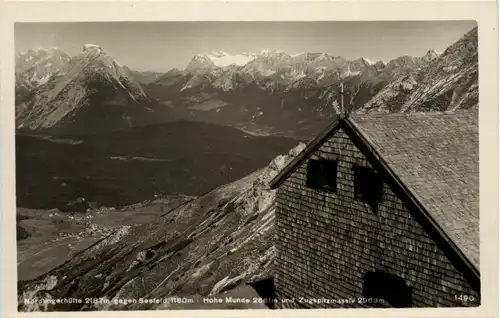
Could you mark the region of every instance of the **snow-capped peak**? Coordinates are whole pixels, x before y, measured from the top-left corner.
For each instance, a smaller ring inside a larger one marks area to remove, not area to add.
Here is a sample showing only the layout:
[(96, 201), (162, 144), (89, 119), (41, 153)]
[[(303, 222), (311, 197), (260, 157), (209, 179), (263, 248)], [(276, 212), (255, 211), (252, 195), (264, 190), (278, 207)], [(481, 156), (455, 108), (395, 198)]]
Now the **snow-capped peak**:
[(295, 57), (305, 54), (305, 52), (301, 52), (297, 53), (291, 53), (290, 56)]
[(91, 60), (95, 61), (99, 61), (101, 65), (104, 65), (110, 68), (121, 67), (101, 46), (93, 44), (85, 44), (81, 53), (77, 57), (85, 61), (90, 62)]
[(205, 54), (196, 54), (193, 58), (194, 61), (203, 61), (208, 59), (208, 56)]
[(257, 53), (253, 52), (244, 52), (240, 54), (247, 56), (254, 58), (255, 58), (259, 55)]
[(362, 58), (365, 62), (366, 63), (370, 65), (374, 65), (376, 63), (371, 60), (367, 58), (364, 57)]
[(239, 54), (230, 54), (226, 52), (221, 51), (217, 51), (205, 55), (213, 64), (219, 67), (225, 67), (231, 65), (243, 66), (255, 58), (254, 54), (248, 54), (243, 53)]
[(56, 47), (42, 47), (44, 48), (32, 49), (19, 53), (19, 56), (23, 56), (29, 54), (45, 52), (44, 53), (58, 52), (62, 52), (62, 50), (60, 48)]
[(260, 55), (265, 56), (275, 53), (274, 54), (286, 53), (284, 51), (275, 49), (262, 49), (260, 53)]
[(211, 53), (208, 55), (214, 57), (218, 58), (221, 58), (225, 56), (228, 56), (229, 54), (223, 51), (215, 51)]
[(103, 51), (102, 47), (98, 45), (92, 44), (85, 44), (83, 47), (83, 51), (85, 52), (91, 50), (96, 50)]

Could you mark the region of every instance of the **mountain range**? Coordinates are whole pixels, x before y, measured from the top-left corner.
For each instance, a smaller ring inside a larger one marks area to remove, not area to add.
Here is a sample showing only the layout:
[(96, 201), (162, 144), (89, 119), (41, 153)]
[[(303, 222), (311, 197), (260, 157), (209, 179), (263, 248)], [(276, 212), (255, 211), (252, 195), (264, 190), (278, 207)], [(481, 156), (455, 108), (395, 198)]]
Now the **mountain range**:
[(435, 51), (430, 50), (422, 57), (401, 56), (386, 63), (379, 61), (374, 63), (364, 57), (351, 61), (341, 57), (320, 53), (304, 53), (291, 55), (284, 52), (267, 50), (260, 53), (233, 55), (223, 52), (195, 55), (185, 70), (172, 70), (148, 85), (145, 89), (150, 96), (155, 96), (159, 102), (170, 106), (182, 112), (183, 116), (262, 133), (274, 133), (292, 136), (310, 137), (317, 133), (319, 128), (337, 116), (340, 97), (340, 82), (344, 83), (346, 108), (352, 105), (362, 105), (394, 79), (411, 73), (424, 67), (440, 57)]
[[(430, 50), (421, 57), (401, 56), (387, 62), (380, 61), (374, 62), (362, 57), (352, 60), (324, 53), (307, 53), (291, 54), (276, 50), (264, 50), (258, 53), (248, 52), (233, 54), (220, 51), (195, 55), (184, 70), (173, 69), (165, 73), (135, 71), (118, 63), (98, 45), (85, 45), (79, 55), (70, 57), (59, 49), (29, 51), (19, 55), (16, 61), (16, 122), (19, 129), (35, 132), (41, 130), (84, 133), (99, 130), (120, 129), (179, 119), (195, 120), (231, 126), (257, 134), (278, 134), (311, 138), (325, 124), (336, 116), (340, 110), (340, 82), (345, 87), (344, 106), (347, 110), (362, 112), (382, 111), (386, 112), (477, 107), (477, 28), (474, 28), (440, 54)], [(92, 129), (86, 125), (90, 120)]]

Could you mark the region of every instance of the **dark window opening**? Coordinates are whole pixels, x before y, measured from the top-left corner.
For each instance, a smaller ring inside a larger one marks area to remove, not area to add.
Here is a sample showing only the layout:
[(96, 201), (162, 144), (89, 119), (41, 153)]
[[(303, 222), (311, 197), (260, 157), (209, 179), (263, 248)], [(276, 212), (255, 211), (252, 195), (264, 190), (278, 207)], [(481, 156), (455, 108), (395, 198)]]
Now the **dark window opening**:
[(307, 174), (306, 185), (311, 188), (320, 189), (336, 192), (337, 186), (337, 162), (333, 160), (319, 159), (318, 160), (310, 159), (307, 166)]
[(354, 173), (354, 197), (368, 204), (376, 213), (378, 209), (378, 204), (382, 202), (383, 196), (383, 179), (377, 172), (370, 168), (358, 166), (353, 167)]
[(366, 273), (363, 278), (364, 282), (363, 287), (363, 293), (364, 297), (369, 298), (383, 299), (390, 305), (396, 308), (405, 308), (412, 307), (412, 288), (406, 284), (406, 282), (400, 277), (381, 270)]

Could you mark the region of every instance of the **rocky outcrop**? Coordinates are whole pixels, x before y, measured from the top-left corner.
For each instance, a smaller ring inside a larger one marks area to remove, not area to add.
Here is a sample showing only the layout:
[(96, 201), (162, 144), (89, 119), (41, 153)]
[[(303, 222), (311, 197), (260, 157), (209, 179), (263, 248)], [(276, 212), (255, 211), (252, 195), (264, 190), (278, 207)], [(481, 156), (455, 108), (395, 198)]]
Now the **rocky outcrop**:
[(390, 83), (380, 91), (357, 112), (361, 113), (390, 112), (435, 111), (452, 111), (458, 109), (478, 108), (478, 73), (477, 28), (474, 28), (438, 56), (436, 52), (429, 51), (425, 57), (429, 64), (404, 76), (398, 78)]

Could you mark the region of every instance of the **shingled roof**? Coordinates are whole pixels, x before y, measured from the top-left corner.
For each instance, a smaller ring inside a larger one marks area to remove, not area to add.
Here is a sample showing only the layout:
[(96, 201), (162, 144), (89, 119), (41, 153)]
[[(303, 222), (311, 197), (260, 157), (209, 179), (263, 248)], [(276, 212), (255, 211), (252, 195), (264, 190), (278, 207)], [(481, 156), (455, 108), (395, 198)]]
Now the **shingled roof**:
[(352, 115), (332, 125), (318, 138), (314, 139), (298, 157), (271, 182), (271, 187), (276, 187), (304, 160), (322, 144), (326, 137), (333, 134), (339, 126), (352, 131), (361, 138), (384, 163), (385, 167), (398, 178), (409, 195), (416, 199), (450, 243), (457, 247), (475, 269), (479, 273), (480, 254), (479, 249), (479, 155), (478, 110), (470, 111)]

